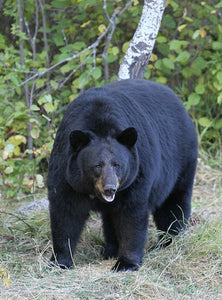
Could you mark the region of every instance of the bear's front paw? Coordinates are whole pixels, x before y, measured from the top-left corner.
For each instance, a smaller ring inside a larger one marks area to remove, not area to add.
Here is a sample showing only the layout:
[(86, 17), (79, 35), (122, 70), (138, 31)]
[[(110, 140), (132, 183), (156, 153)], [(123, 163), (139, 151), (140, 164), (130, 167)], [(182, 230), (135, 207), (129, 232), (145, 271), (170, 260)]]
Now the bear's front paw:
[(50, 260), (49, 266), (52, 267), (60, 267), (62, 269), (69, 269), (73, 267), (73, 261), (71, 259), (63, 258), (59, 258), (59, 259), (54, 257), (53, 255)]
[(128, 259), (121, 258), (119, 259), (118, 259), (116, 263), (112, 269), (112, 271), (118, 272), (121, 271), (125, 272), (126, 271), (135, 271), (139, 269), (140, 265), (141, 264), (136, 264), (127, 260)]

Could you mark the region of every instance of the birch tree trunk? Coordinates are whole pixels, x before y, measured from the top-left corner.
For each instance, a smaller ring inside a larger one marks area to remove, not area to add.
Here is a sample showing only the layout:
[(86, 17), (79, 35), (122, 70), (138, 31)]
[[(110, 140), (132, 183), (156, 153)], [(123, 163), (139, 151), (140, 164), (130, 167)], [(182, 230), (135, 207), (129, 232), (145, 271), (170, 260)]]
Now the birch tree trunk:
[(145, 0), (140, 21), (139, 22), (137, 29), (129, 46), (121, 64), (118, 75), (119, 80), (133, 78), (143, 78), (144, 74), (150, 58), (160, 26), (166, 2), (166, 0)]

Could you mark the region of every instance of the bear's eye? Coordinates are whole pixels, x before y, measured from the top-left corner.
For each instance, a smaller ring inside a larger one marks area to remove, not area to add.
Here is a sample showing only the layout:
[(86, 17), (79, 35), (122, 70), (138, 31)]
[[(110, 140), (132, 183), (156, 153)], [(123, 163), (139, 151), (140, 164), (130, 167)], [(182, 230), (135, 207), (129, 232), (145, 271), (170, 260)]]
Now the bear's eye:
[(102, 164), (98, 164), (97, 166), (96, 164), (94, 168), (97, 170), (100, 170), (102, 168)]
[(112, 166), (115, 168), (119, 168), (121, 166), (117, 163), (112, 163)]

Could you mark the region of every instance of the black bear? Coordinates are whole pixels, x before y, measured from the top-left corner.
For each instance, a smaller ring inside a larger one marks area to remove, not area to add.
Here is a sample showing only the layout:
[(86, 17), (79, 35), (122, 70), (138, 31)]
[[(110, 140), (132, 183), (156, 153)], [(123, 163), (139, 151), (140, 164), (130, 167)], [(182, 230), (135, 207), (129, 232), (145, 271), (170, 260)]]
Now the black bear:
[(186, 226), (190, 215), (192, 190), (197, 160), (197, 138), (194, 126), (183, 105), (171, 89), (163, 85), (154, 82), (143, 80), (125, 80), (112, 83), (99, 88), (91, 88), (81, 95), (70, 104), (59, 127), (50, 160), (47, 185), (50, 205), (50, 218), (54, 252), (51, 261), (63, 268), (72, 267), (74, 251), (82, 230), (91, 210), (96, 210), (100, 212), (102, 217), (104, 235), (106, 244), (104, 252), (105, 257), (117, 257), (117, 261), (113, 269), (117, 271), (137, 270), (142, 261), (146, 240), (149, 214), (153, 214), (157, 229), (175, 236)]

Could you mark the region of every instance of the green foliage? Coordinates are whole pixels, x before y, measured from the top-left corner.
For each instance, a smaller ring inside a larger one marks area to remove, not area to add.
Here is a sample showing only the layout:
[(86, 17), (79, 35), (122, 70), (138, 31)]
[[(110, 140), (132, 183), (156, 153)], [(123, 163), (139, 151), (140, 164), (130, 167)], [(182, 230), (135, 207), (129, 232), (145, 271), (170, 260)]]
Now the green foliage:
[(156, 81), (167, 84), (173, 88), (182, 99), (189, 113), (196, 122), (199, 137), (200, 147), (216, 155), (220, 147), (221, 150), (222, 122), (222, 58), (221, 54), (222, 48), (222, 30), (220, 10), (221, 2), (214, 6), (213, 1), (209, 4), (205, 1), (187, 1), (182, 5), (177, 1), (170, 0), (166, 8), (165, 13), (152, 57), (144, 78), (151, 78)]
[[(2, 9), (2, 27), (0, 33), (0, 47), (2, 51), (0, 57), (0, 170), (1, 176), (0, 185), (5, 196), (16, 198), (19, 191), (25, 192), (34, 192), (38, 189), (44, 188), (43, 173), (47, 171), (47, 161), (52, 148), (55, 132), (64, 111), (68, 103), (76, 98), (80, 92), (91, 86), (98, 86), (104, 84), (104, 65), (102, 56), (105, 44), (105, 39), (101, 39), (97, 46), (91, 47), (102, 34), (110, 23), (104, 13), (103, 2), (78, 0), (53, 1), (49, 4), (44, 4), (44, 12), (41, 11), (41, 2), (25, 1), (22, 7), (23, 1), (6, 0)], [(110, 75), (112, 79), (116, 78), (121, 52), (123, 37), (125, 30), (118, 28), (108, 50), (107, 59), (110, 66)], [(119, 11), (125, 6), (119, 1), (108, 1), (107, 10), (111, 17), (115, 9)], [(131, 16), (137, 7), (138, 3), (125, 13), (122, 26), (126, 27), (127, 17)], [(128, 36), (136, 29), (138, 17), (134, 17), (135, 21), (127, 30)], [(23, 32), (18, 22), (19, 16), (19, 4), (23, 13)], [(33, 147), (28, 147), (28, 140), (33, 140)], [(31, 155), (35, 158), (31, 161), (27, 158)], [(22, 50), (25, 63), (22, 63)], [(27, 124), (29, 124), (30, 129), (27, 133)], [(45, 28), (42, 22), (46, 19)], [(53, 66), (50, 71), (49, 66)]]
[[(26, 193), (34, 192), (44, 187), (43, 175), (47, 170), (47, 164), (58, 124), (68, 103), (76, 98), (80, 92), (92, 86), (100, 86), (104, 84), (104, 62), (103, 55), (109, 31), (109, 21), (103, 9), (103, 1), (67, 0), (60, 1), (54, 0), (44, 5), (44, 10), (40, 9), (42, 1), (29, 1), (5, 0), (1, 10), (0, 47), (0, 172), (0, 187), (6, 197), (16, 197), (19, 191)], [(151, 60), (144, 77), (170, 85), (183, 100), (188, 111), (196, 122), (200, 140), (200, 146), (215, 155), (221, 143), (222, 129), (221, 111), (222, 99), (222, 29), (220, 13), (221, 1), (215, 5), (197, 1), (187, 1), (183, 4), (170, 0), (167, 5), (159, 34)], [(116, 28), (107, 52), (107, 60), (109, 67), (109, 82), (116, 79), (120, 62), (137, 27), (142, 8), (143, 2), (135, 0), (132, 5), (118, 20)], [(109, 0), (107, 4), (107, 12), (110, 16), (124, 7), (124, 1), (117, 1)], [(23, 30), (18, 21), (19, 17), (19, 4), (23, 13)], [(28, 156), (33, 156), (35, 160), (30, 160)], [(25, 63), (22, 62), (22, 51), (24, 58)], [(33, 140), (33, 146), (29, 146), (31, 140)]]

